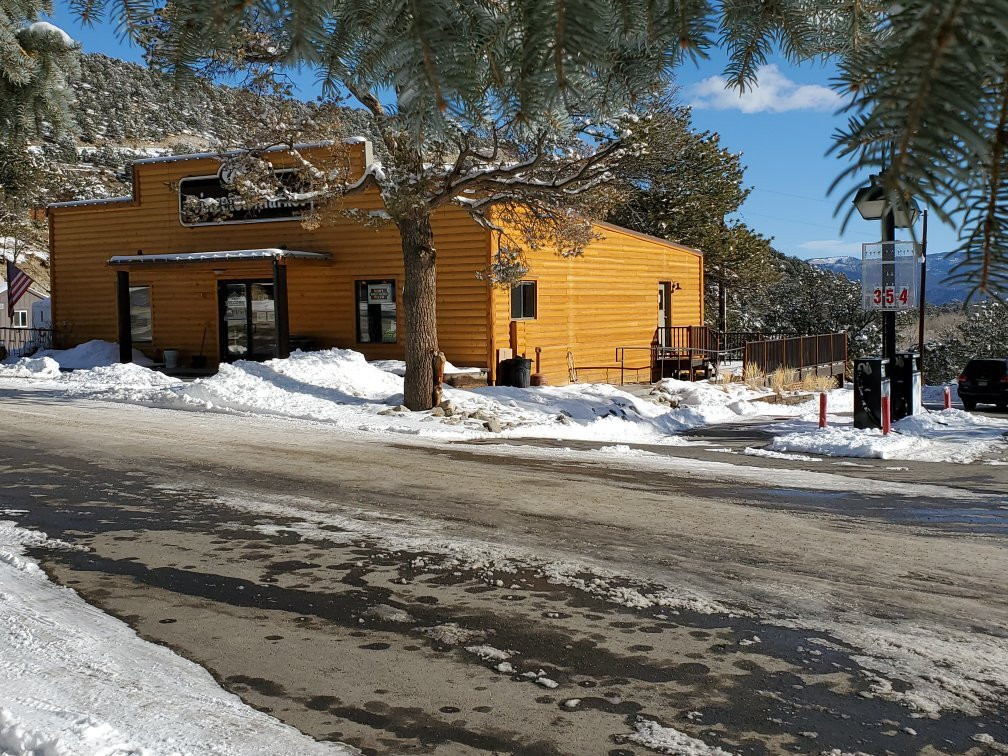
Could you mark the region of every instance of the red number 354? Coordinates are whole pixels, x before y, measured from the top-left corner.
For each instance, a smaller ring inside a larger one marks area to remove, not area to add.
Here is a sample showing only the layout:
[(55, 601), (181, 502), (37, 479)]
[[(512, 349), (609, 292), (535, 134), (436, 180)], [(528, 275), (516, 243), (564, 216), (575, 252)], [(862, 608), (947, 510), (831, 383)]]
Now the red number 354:
[(885, 289), (877, 288), (873, 291), (873, 303), (877, 305), (882, 305), (883, 303), (888, 306), (894, 305), (897, 301), (904, 305), (908, 303), (909, 295), (908, 289), (904, 287), (897, 293), (895, 288), (891, 287), (886, 287)]

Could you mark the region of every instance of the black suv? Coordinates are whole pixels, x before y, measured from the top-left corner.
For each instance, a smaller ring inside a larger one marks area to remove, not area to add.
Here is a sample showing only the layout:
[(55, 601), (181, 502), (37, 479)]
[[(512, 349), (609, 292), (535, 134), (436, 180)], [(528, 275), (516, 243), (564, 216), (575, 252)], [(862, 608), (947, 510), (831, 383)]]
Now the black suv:
[(1001, 410), (1008, 408), (1008, 359), (971, 359), (959, 377), (957, 391), (965, 409), (970, 412), (980, 403), (994, 404)]

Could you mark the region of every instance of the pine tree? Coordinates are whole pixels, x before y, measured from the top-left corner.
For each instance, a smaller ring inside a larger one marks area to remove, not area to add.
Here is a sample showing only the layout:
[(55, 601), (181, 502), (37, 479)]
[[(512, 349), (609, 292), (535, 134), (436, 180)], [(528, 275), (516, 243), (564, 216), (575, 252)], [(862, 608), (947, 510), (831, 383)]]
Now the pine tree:
[[(343, 88), (368, 110), (380, 160), (363, 179), (339, 174), (333, 168), (339, 157), (322, 164), (295, 149), (296, 135), (325, 130), (325, 112), (306, 124), (281, 108), (258, 141), (260, 146), (281, 144), (304, 169), (297, 193), (313, 198), (317, 212), (345, 212), (355, 218), (349, 195), (374, 187), (382, 194), (388, 220), (399, 229), (403, 253), (406, 375), (405, 404), (414, 410), (432, 406), (434, 363), (438, 353), (436, 311), (436, 247), (431, 225), (432, 214), (449, 205), (461, 207), (500, 239), (500, 254), (483, 273), (497, 285), (510, 285), (528, 269), (521, 250), (549, 248), (564, 256), (578, 256), (595, 236), (589, 218), (604, 217), (614, 198), (619, 167), (647, 150), (661, 134), (661, 124), (651, 124), (634, 110), (668, 85), (666, 59), (639, 55), (648, 31), (642, 18), (627, 20), (602, 48), (585, 46), (596, 40), (590, 28), (612, 28), (614, 8), (583, 8), (588, 17), (542, 16), (537, 6), (522, 6), (531, 16), (521, 17), (519, 5), (354, 3), (339, 9), (339, 27), (310, 50), (291, 37), (290, 23), (313, 26), (324, 21), (317, 8), (248, 6), (242, 16), (215, 16), (207, 25), (192, 25), (192, 19), (206, 13), (205, 4), (176, 2), (137, 34), (148, 43), (152, 59), (168, 69), (185, 51), (178, 43), (211, 27), (217, 31), (195, 44), (204, 50), (201, 72), (210, 75), (249, 69), (253, 84), (260, 84), (285, 50), (317, 63), (333, 85)], [(229, 159), (233, 186), (247, 201), (285, 190), (275, 179), (261, 147)], [(558, 23), (579, 53), (546, 54), (549, 33)], [(522, 69), (540, 70), (543, 78), (522, 75)], [(668, 22), (661, 22), (662, 32), (671, 39)]]
[[(666, 138), (624, 168), (624, 179), (630, 184), (625, 199), (612, 213), (611, 220), (627, 227), (703, 250), (708, 319), (722, 330), (743, 324), (741, 309), (746, 297), (766, 286), (777, 274), (769, 240), (740, 222), (726, 222), (726, 217), (739, 209), (750, 191), (743, 185), (744, 171), (739, 155), (722, 148), (717, 134), (691, 130), (689, 109), (660, 102), (653, 108), (648, 121), (653, 131), (655, 122), (665, 124)], [(735, 304), (729, 317), (729, 300)]]
[(819, 269), (805, 261), (774, 252), (775, 264), (779, 272), (778, 279), (748, 301), (748, 313), (752, 327), (772, 333), (795, 334), (807, 334), (847, 332), (849, 340), (849, 353), (851, 357), (877, 353), (881, 348), (881, 330), (877, 312), (862, 309), (860, 284), (851, 281), (842, 274)]
[(52, 24), (37, 20), (40, 13), (51, 11), (51, 3), (34, 0), (0, 0), (0, 129), (9, 134), (39, 134), (46, 123), (57, 129), (65, 126), (67, 118), (68, 79), (76, 72), (78, 46), (67, 34)]
[[(851, 104), (849, 125), (838, 134), (837, 150), (854, 163), (841, 179), (865, 168), (879, 172), (893, 202), (917, 194), (944, 220), (963, 214), (962, 246), (968, 258), (961, 272), (980, 289), (996, 294), (1008, 288), (1008, 24), (1008, 0), (913, 0), (861, 2), (846, 0), (723, 0), (678, 0), (670, 5), (631, 0), (474, 0), (465, 4), (443, 0), (301, 0), (224, 3), (176, 0), (152, 15), (147, 4), (123, 0), (77, 0), (84, 16), (111, 9), (131, 36), (146, 46), (151, 60), (180, 76), (248, 71), (252, 84), (269, 83), (282, 66), (308, 64), (319, 69), (329, 92), (349, 92), (375, 115), (389, 156), (408, 178), (452, 144), (466, 155), (459, 167), (472, 171), (482, 154), (530, 156), (529, 144), (555, 149), (590, 121), (607, 127), (588, 136), (606, 143), (621, 124), (611, 120), (663, 82), (669, 67), (716, 44), (728, 48), (730, 84), (746, 88), (775, 48), (794, 61), (833, 57), (841, 70), (836, 85)], [(432, 309), (434, 251), (423, 211), (400, 217), (409, 199), (392, 213), (409, 245), (403, 248), (410, 275), (408, 308)], [(408, 337), (423, 346), (418, 353), (408, 342), (408, 395), (411, 406), (422, 404), (415, 392), (431, 371), (417, 373), (419, 354), (436, 346), (426, 327)], [(493, 193), (492, 178), (519, 178), (497, 171), (464, 188)], [(516, 151), (501, 150), (501, 138), (516, 140)], [(429, 175), (411, 183), (422, 193)], [(547, 192), (541, 175), (534, 179), (541, 194)]]

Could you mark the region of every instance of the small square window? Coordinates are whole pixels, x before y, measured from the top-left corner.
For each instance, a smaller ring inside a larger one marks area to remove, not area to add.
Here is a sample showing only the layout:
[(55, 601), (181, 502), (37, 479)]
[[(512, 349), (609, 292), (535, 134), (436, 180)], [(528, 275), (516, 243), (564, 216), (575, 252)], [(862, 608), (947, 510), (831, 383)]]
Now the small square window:
[(358, 343), (396, 343), (397, 337), (396, 285), (394, 280), (356, 281), (357, 329)]
[(12, 326), (16, 328), (28, 328), (28, 314), (27, 310), (15, 310), (12, 322)]
[(533, 281), (522, 281), (511, 288), (511, 319), (535, 319), (537, 315), (537, 283)]

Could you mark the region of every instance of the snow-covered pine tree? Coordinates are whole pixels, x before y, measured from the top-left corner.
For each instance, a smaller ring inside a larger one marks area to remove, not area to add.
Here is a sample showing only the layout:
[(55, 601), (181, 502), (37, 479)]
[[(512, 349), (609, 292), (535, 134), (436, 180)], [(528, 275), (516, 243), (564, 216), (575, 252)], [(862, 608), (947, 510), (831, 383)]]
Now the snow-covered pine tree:
[[(638, 0), (475, 0), (461, 4), (442, 0), (341, 0), (265, 0), (254, 3), (207, 3), (196, 0), (173, 0), (152, 25), (145, 22), (148, 4), (122, 0), (82, 0), (76, 4), (88, 14), (108, 9), (169, 68), (184, 72), (210, 64), (210, 69), (228, 66), (221, 52), (267, 78), (277, 66), (307, 64), (320, 68), (327, 84), (337, 89), (347, 83), (406, 96), (409, 113), (403, 113), (415, 135), (439, 126), (438, 112), (483, 112), (488, 100), (499, 114), (562, 121), (567, 110), (642, 92), (658, 70), (715, 45), (727, 48), (730, 85), (750, 86), (771, 54), (778, 50), (793, 61), (832, 58), (840, 69), (834, 84), (850, 105), (848, 126), (836, 133), (838, 153), (852, 160), (837, 182), (877, 172), (894, 199), (911, 195), (928, 204), (937, 218), (951, 222), (961, 216), (961, 278), (995, 295), (1008, 290), (1008, 27), (1008, 0), (878, 0), (867, 2), (844, 0), (679, 0), (667, 5)], [(851, 207), (844, 197), (837, 209)]]
[(611, 187), (622, 162), (647, 149), (655, 133), (633, 110), (668, 86), (669, 61), (680, 54), (679, 35), (688, 31), (671, 18), (622, 3), (586, 3), (567, 12), (545, 4), (358, 1), (337, 6), (325, 3), (251, 4), (235, 15), (228, 7), (178, 0), (150, 19), (130, 18), (154, 63), (184, 74), (183, 60), (207, 75), (250, 71), (254, 84), (269, 79), (276, 66), (305, 60), (322, 69), (331, 91), (348, 93), (369, 111), (381, 161), (362, 180), (355, 180), (296, 151), (293, 137), (306, 131), (278, 118), (275, 137), (233, 160), (234, 188), (260, 197), (263, 191), (283, 192), (272, 179), (261, 148), (281, 144), (304, 167), (299, 195), (311, 194), (318, 209), (344, 209), (346, 196), (373, 186), (382, 194), (388, 219), (400, 232), (405, 273), (405, 404), (413, 409), (429, 408), (433, 401), (433, 362), (438, 352), (436, 314), (436, 253), (430, 218), (440, 208), (454, 203), (501, 237), (502, 254), (485, 274), (507, 285), (525, 270), (520, 249), (549, 247), (565, 255), (578, 255), (593, 237), (589, 217), (604, 217), (612, 199)]
[(0, 128), (7, 133), (40, 133), (46, 123), (58, 129), (67, 121), (68, 80), (76, 73), (78, 46), (70, 36), (50, 23), (38, 20), (41, 13), (51, 11), (51, 3), (37, 0), (0, 0)]
[(50, 131), (65, 130), (68, 117), (68, 79), (76, 73), (78, 46), (65, 32), (49, 23), (37, 20), (40, 13), (51, 10), (49, 3), (32, 0), (0, 0), (0, 236), (17, 238), (24, 242), (42, 243), (41, 227), (30, 211), (42, 191), (44, 168), (38, 155), (29, 151), (28, 138)]

